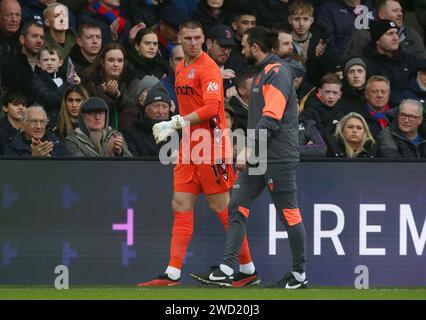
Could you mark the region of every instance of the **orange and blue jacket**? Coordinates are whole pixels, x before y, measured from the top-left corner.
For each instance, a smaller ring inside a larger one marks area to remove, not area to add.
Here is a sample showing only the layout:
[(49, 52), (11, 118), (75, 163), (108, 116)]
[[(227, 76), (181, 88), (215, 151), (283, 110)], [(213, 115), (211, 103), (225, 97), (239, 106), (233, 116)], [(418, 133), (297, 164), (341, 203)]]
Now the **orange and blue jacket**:
[[(257, 65), (259, 72), (255, 77), (252, 84), (248, 112), (248, 120), (247, 129), (254, 129), (255, 135), (252, 137), (248, 136), (248, 143), (257, 150), (258, 144), (267, 142), (267, 159), (259, 159), (271, 163), (297, 162), (299, 160), (298, 143), (298, 121), (297, 98), (293, 82), (293, 77), (288, 63), (282, 60), (277, 56), (273, 54), (269, 54), (262, 62)], [(259, 129), (265, 129), (267, 133), (266, 138), (259, 134)]]

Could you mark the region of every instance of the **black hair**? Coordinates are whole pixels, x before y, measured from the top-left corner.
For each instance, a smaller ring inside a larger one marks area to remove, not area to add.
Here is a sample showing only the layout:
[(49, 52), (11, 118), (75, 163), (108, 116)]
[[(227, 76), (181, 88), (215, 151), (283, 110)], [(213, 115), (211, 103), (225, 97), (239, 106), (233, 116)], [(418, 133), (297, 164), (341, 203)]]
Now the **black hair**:
[(248, 44), (252, 46), (255, 42), (264, 53), (268, 53), (272, 51), (276, 44), (278, 35), (276, 31), (274, 31), (262, 26), (257, 26), (247, 30), (244, 34), (248, 34), (247, 40)]
[(135, 44), (139, 45), (142, 40), (142, 38), (146, 35), (150, 34), (154, 34), (156, 35), (155, 31), (150, 28), (144, 28), (140, 30), (139, 30), (136, 35), (134, 41)]
[(254, 16), (257, 20), (257, 15), (255, 11), (253, 9), (245, 7), (237, 7), (236, 9), (235, 7), (232, 13), (232, 17), (231, 21), (234, 22), (236, 22), (241, 16), (246, 15)]
[(246, 80), (255, 76), (256, 74), (256, 70), (254, 67), (248, 66), (238, 73), (237, 74), (234, 80), (235, 87), (238, 88), (244, 85)]
[(23, 104), (24, 106), (28, 106), (29, 102), (29, 97), (24, 93), (20, 91), (13, 90), (6, 92), (6, 93), (3, 98), (2, 104), (6, 107), (10, 103), (17, 105), (18, 104)]
[(44, 29), (40, 22), (36, 21), (31, 21), (29, 22), (24, 24), (21, 29), (19, 34), (25, 37), (27, 36), (30, 28), (34, 26), (38, 28)]

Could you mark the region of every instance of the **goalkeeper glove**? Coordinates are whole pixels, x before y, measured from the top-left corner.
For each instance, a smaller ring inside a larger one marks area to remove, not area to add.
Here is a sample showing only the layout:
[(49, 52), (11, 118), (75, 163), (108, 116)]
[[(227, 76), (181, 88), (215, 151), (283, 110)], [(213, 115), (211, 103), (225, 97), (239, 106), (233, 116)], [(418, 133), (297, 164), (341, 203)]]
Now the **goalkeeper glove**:
[(170, 121), (163, 121), (154, 125), (152, 129), (154, 138), (157, 144), (164, 140), (168, 137), (174, 134), (175, 131), (183, 128), (190, 125), (190, 122), (185, 120), (182, 116), (178, 115), (172, 117)]

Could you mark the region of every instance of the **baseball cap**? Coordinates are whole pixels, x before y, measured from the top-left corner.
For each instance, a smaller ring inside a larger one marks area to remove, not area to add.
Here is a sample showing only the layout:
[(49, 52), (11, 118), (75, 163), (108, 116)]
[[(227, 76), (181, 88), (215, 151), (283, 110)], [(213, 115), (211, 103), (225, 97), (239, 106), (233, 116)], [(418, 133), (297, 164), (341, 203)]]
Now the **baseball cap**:
[(221, 24), (218, 24), (213, 26), (208, 30), (207, 35), (207, 39), (213, 39), (217, 41), (219, 45), (224, 46), (235, 46), (236, 44), (233, 39), (233, 33), (231, 28), (225, 25)]

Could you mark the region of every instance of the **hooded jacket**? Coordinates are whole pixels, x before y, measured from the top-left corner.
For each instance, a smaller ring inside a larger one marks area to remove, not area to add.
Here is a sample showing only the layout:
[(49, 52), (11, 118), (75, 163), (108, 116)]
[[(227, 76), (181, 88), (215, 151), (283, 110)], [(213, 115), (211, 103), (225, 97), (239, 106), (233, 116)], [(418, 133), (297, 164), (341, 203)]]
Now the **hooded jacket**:
[(248, 118), (247, 129), (255, 129), (255, 138), (251, 139), (249, 134), (248, 143), (257, 147), (259, 143), (266, 143), (259, 134), (261, 129), (266, 130), (267, 134), (267, 159), (260, 159), (260, 161), (267, 161), (267, 163), (276, 163), (299, 162), (298, 141), (298, 121), (297, 98), (293, 82), (293, 74), (289, 65), (274, 54), (269, 54), (257, 66), (260, 71), (254, 78), (252, 86), (248, 111)]
[[(108, 125), (109, 112), (108, 108), (105, 109), (106, 113), (104, 130), (103, 131), (103, 138), (102, 138), (100, 151), (98, 151), (90, 137), (90, 130), (85, 123), (83, 115), (84, 107), (80, 109), (78, 118), (79, 126), (74, 132), (68, 135), (65, 139), (65, 146), (67, 151), (70, 156), (79, 157), (112, 157), (107, 152), (107, 147), (110, 140), (115, 134), (120, 134), (117, 130), (111, 129)], [(131, 157), (132, 155), (128, 148), (126, 141), (123, 138), (122, 154), (116, 156)]]

